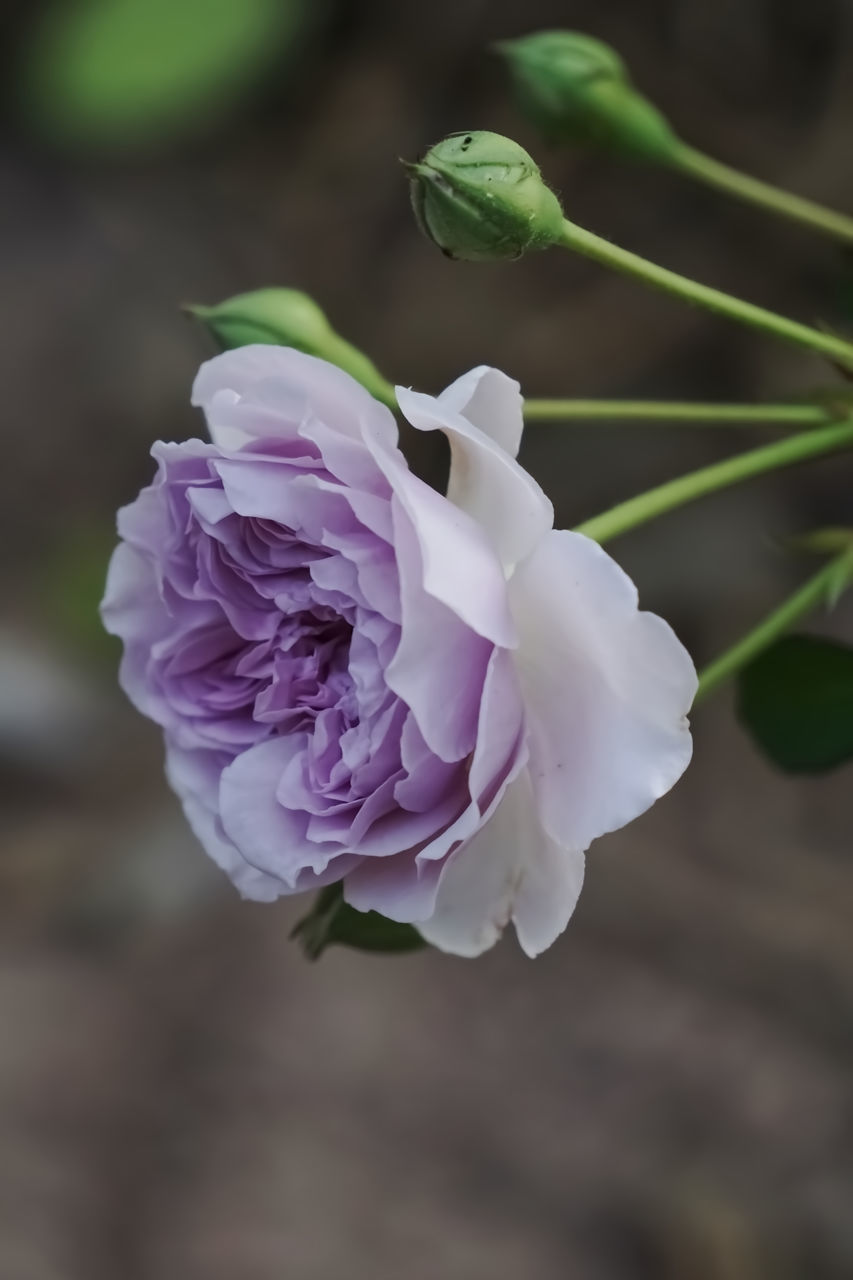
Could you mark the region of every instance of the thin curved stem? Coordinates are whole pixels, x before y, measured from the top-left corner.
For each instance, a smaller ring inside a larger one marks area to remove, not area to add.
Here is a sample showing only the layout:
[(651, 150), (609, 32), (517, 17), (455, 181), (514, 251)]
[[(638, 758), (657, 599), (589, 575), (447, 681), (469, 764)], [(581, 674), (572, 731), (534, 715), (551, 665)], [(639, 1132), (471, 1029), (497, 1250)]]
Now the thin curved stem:
[(725, 680), (743, 668), (799, 620), (818, 606), (833, 599), (848, 584), (853, 573), (853, 555), (849, 546), (844, 551), (826, 564), (823, 568), (739, 641), (701, 671), (695, 702), (701, 700)]
[(735, 404), (684, 402), (571, 399), (525, 399), (523, 409), (525, 420), (532, 422), (540, 422), (582, 419), (613, 422), (694, 423), (727, 427), (753, 424), (780, 425), (824, 425), (832, 421), (834, 416), (824, 406), (803, 403), (761, 404)]
[(853, 420), (810, 430), (738, 455), (681, 477), (626, 501), (578, 526), (578, 531), (600, 542), (604, 542), (698, 498), (754, 476), (839, 450), (853, 445)]
[(557, 243), (592, 259), (603, 265), (632, 276), (652, 287), (739, 323), (762, 331), (791, 344), (809, 349), (837, 361), (853, 364), (853, 344), (835, 336), (799, 323), (668, 270), (616, 245), (564, 219), (562, 236)]
[(774, 212), (848, 244), (853, 244), (853, 218), (827, 208), (813, 201), (800, 197), (738, 171), (689, 146), (682, 144), (671, 158), (673, 167), (706, 184), (744, 201)]

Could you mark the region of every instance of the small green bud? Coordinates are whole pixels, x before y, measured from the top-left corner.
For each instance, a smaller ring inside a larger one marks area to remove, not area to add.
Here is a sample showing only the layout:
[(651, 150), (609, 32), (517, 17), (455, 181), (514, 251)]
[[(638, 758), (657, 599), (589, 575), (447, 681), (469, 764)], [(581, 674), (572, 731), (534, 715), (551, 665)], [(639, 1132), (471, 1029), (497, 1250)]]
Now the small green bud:
[(377, 399), (396, 409), (396, 399), (393, 388), (366, 356), (334, 331), (321, 308), (307, 295), (297, 290), (270, 287), (239, 295), (213, 306), (189, 305), (184, 309), (201, 322), (222, 351), (254, 343), (289, 346), (310, 355), (322, 358), (344, 370), (362, 384)]
[(411, 201), (419, 227), (448, 257), (470, 261), (495, 261), (520, 257), (527, 250), (545, 248), (558, 240), (564, 219), (557, 196), (545, 185), (537, 165), (520, 145), (500, 135), (485, 131), (452, 134), (430, 149), (419, 163), (406, 166), (411, 174)]
[(520, 109), (547, 139), (558, 142), (575, 140), (644, 161), (667, 162), (673, 159), (681, 144), (661, 112), (632, 86), (627, 69), (618, 54), (607, 45), (584, 34), (565, 31), (546, 31), (497, 44), (498, 51), (507, 59)]

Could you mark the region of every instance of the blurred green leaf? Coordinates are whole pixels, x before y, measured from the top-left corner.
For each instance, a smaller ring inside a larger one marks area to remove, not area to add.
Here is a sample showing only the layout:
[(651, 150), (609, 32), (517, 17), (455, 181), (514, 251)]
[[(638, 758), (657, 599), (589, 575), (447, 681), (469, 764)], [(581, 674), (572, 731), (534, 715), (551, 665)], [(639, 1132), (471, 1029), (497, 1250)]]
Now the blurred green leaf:
[(85, 657), (97, 660), (114, 659), (119, 649), (118, 641), (104, 630), (98, 608), (104, 594), (108, 564), (117, 539), (114, 526), (105, 527), (73, 526), (67, 529), (60, 545), (47, 559), (41, 586), (41, 607), (45, 622), (53, 635)]
[(54, 1), (34, 26), (21, 58), (21, 92), (26, 110), (41, 128), (59, 139), (106, 146), (148, 142), (192, 129), (218, 117), (257, 82), (299, 30), (310, 9), (309, 0), (70, 0)]
[(411, 925), (394, 922), (373, 911), (361, 912), (344, 902), (342, 886), (339, 882), (320, 891), (310, 911), (294, 927), (291, 936), (299, 941), (307, 957), (316, 960), (328, 946), (338, 944), (365, 951), (390, 953), (411, 951), (424, 947), (426, 943), (418, 931)]
[(853, 528), (839, 526), (813, 530), (805, 534), (792, 536), (784, 541), (788, 546), (822, 555), (837, 555), (849, 548), (853, 548)]
[(825, 639), (804, 635), (792, 635), (781, 638), (741, 672), (738, 682), (737, 703), (739, 717), (761, 749), (779, 767), (790, 772), (815, 773), (827, 771), (853, 759), (853, 648)]

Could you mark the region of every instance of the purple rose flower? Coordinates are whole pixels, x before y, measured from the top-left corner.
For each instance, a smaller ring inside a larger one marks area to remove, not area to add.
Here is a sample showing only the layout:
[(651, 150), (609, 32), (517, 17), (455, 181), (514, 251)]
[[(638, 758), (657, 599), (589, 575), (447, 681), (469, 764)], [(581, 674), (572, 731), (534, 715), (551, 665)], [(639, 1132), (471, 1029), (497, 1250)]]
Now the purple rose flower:
[(398, 388), (399, 406), (414, 428), (446, 432), (453, 456), (446, 498), (413, 475), (398, 448), (395, 418), (350, 377), (327, 363), (286, 348), (256, 345), (227, 352), (201, 367), (192, 400), (204, 409), (212, 442), (156, 443), (157, 479), (119, 514), (120, 543), (111, 563), (103, 609), (106, 627), (124, 640), (121, 683), (135, 705), (165, 729), (168, 777), (200, 842), (246, 897), (264, 901), (341, 881), (349, 904), (417, 925), (428, 940), (448, 951), (473, 956), (492, 945), (510, 919), (530, 956), (549, 946), (567, 924), (581, 887), (584, 852), (594, 838), (633, 819), (675, 783), (690, 759), (691, 743), (685, 717), (696, 687), (694, 665), (666, 623), (638, 610), (635, 587), (607, 554), (584, 536), (552, 530), (553, 508), (536, 482), (515, 462), (522, 426), (519, 386), (495, 369), (475, 368), (436, 398)]

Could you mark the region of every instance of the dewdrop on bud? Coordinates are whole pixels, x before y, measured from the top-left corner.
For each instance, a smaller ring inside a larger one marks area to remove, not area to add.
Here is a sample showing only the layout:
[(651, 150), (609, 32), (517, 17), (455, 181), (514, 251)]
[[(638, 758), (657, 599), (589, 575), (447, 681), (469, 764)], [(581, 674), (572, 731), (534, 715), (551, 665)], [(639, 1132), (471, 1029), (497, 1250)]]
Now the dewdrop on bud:
[(559, 240), (563, 223), (562, 210), (555, 194), (545, 185), (537, 165), (524, 149), (508, 138), (485, 131), (452, 134), (430, 149), (419, 163), (406, 166), (411, 176), (411, 201), (420, 228), (448, 257), (470, 261), (496, 261), (518, 258), (528, 250), (545, 248)]

